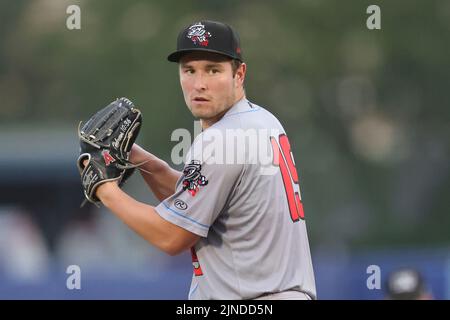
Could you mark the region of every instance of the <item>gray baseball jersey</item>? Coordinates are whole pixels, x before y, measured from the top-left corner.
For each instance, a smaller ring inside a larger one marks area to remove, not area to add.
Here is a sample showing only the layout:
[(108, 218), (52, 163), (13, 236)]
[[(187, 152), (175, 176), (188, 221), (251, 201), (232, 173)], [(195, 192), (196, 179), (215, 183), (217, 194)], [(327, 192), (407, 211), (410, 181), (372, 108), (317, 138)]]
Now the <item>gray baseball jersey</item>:
[(242, 98), (216, 123), (197, 136), (188, 153), (183, 173), (176, 185), (176, 192), (157, 206), (156, 211), (165, 219), (202, 237), (191, 250), (194, 268), (189, 299), (253, 299), (268, 294), (291, 290), (303, 292), (316, 299), (315, 283), (297, 173), (287, 137), (279, 121), (265, 109)]

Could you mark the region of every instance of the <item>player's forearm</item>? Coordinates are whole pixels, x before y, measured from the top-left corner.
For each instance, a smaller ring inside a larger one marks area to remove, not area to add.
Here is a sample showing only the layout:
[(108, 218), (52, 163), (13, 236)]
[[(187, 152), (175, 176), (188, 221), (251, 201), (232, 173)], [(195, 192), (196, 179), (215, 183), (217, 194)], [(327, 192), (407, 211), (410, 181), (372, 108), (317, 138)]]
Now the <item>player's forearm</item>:
[(170, 225), (158, 215), (154, 207), (138, 201), (129, 196), (119, 188), (116, 182), (108, 182), (101, 185), (97, 188), (96, 195), (108, 209), (112, 211), (115, 215), (139, 235), (150, 243), (168, 254), (173, 254), (172, 239), (173, 232), (171, 232)]
[(181, 172), (173, 169), (164, 161), (135, 144), (132, 149), (130, 157), (131, 162), (135, 164), (146, 162), (140, 167), (145, 170), (151, 172), (151, 174), (141, 170), (140, 171), (145, 181), (156, 197), (160, 202), (174, 193), (177, 180), (181, 176)]

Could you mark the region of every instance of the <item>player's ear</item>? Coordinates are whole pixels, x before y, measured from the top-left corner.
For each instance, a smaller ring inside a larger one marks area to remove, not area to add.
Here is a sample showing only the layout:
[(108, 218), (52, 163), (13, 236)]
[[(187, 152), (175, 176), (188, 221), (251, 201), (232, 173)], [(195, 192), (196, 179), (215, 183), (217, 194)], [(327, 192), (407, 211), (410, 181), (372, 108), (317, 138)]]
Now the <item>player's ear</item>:
[(237, 69), (236, 71), (236, 75), (235, 76), (238, 82), (238, 84), (243, 85), (244, 79), (245, 79), (246, 69), (246, 65), (245, 63), (241, 63)]

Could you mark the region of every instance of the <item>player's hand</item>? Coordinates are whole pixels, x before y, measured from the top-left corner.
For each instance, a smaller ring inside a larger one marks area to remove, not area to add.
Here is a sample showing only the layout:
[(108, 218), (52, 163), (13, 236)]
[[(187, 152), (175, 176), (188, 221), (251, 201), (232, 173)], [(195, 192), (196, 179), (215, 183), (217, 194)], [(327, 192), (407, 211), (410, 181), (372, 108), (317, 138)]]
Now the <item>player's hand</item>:
[[(118, 187), (118, 182), (116, 179), (115, 181), (111, 181), (103, 183), (96, 188), (95, 192), (95, 196), (99, 199), (101, 200), (103, 197), (111, 191), (111, 188)], [(89, 160), (87, 159), (86, 159), (82, 162), (84, 167), (85, 167), (89, 164)]]

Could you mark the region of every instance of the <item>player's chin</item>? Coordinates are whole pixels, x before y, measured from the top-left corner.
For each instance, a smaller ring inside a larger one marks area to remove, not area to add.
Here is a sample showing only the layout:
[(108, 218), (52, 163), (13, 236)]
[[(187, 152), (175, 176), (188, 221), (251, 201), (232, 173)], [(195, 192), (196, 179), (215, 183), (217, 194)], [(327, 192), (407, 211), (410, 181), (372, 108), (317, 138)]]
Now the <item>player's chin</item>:
[(211, 113), (211, 106), (206, 103), (199, 103), (201, 104), (196, 103), (192, 103), (190, 106), (190, 109), (193, 115), (198, 118), (209, 118), (209, 117)]

